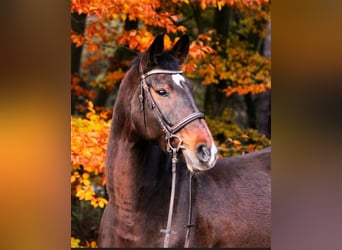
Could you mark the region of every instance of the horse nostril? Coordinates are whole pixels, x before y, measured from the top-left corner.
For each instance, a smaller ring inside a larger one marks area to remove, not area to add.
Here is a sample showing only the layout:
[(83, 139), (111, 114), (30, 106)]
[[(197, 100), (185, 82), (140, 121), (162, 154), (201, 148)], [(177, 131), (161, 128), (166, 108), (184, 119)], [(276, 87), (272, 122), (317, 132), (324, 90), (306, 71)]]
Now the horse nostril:
[(206, 145), (202, 144), (197, 147), (197, 156), (199, 160), (203, 163), (205, 163), (209, 161), (210, 157), (210, 150)]

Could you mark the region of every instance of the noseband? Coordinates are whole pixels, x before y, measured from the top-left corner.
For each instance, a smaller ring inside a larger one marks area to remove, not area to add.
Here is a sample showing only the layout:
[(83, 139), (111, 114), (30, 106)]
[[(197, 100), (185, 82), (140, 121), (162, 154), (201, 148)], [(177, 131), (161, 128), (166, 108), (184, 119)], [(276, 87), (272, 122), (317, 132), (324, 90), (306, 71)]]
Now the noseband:
[[(182, 139), (178, 136), (174, 134), (178, 132), (188, 124), (197, 119), (204, 119), (204, 114), (200, 112), (196, 111), (190, 114), (184, 118), (172, 125), (170, 123), (164, 116), (158, 106), (154, 100), (149, 88), (145, 80), (149, 76), (157, 74), (183, 74), (183, 71), (165, 70), (159, 69), (155, 69), (141, 75), (141, 91), (139, 96), (140, 104), (140, 108), (143, 113), (144, 111), (144, 96), (146, 92), (146, 94), (151, 103), (151, 108), (153, 111), (162, 128), (166, 135), (167, 145), (167, 151), (172, 153), (172, 181), (170, 201), (167, 225), (166, 229), (159, 230), (165, 234), (164, 243), (164, 248), (167, 248), (169, 243), (170, 235), (175, 233), (171, 228), (175, 190), (176, 175), (177, 153), (180, 149), (184, 149), (184, 146), (182, 146)], [(184, 247), (189, 247), (189, 241), (190, 229), (195, 225), (191, 223), (191, 183), (192, 173), (190, 173), (189, 186), (189, 205), (188, 222), (185, 226), (187, 229)], [(172, 145), (172, 140), (177, 138), (178, 142), (176, 147)], [(141, 69), (141, 64), (140, 67), (140, 71), (143, 72)]]

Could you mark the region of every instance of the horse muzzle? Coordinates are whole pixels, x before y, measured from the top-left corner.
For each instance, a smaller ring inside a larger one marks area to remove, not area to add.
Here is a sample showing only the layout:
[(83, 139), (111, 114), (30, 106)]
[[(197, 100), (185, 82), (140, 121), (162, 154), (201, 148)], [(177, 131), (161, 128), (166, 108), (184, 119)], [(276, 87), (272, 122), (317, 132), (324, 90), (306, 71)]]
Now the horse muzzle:
[(210, 146), (210, 147), (205, 144), (202, 143), (197, 146), (195, 152), (193, 152), (187, 148), (183, 148), (183, 150), (182, 151), (189, 171), (194, 173), (197, 172), (201, 172), (206, 171), (214, 167), (216, 163), (217, 159), (217, 153), (218, 151), (216, 146), (214, 145)]

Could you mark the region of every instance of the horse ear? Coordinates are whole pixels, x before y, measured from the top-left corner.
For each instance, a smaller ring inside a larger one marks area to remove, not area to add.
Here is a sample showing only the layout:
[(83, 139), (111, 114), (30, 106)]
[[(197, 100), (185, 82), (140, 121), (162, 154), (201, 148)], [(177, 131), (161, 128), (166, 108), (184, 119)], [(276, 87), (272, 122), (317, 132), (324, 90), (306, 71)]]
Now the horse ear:
[(179, 64), (182, 64), (185, 60), (189, 52), (190, 40), (188, 35), (185, 34), (181, 36), (181, 37), (176, 43), (171, 50), (171, 54), (173, 54), (178, 61)]
[(141, 60), (141, 64), (143, 72), (145, 72), (151, 69), (153, 66), (158, 64), (157, 60), (159, 55), (163, 52), (164, 46), (164, 32), (156, 37), (148, 49), (143, 55)]

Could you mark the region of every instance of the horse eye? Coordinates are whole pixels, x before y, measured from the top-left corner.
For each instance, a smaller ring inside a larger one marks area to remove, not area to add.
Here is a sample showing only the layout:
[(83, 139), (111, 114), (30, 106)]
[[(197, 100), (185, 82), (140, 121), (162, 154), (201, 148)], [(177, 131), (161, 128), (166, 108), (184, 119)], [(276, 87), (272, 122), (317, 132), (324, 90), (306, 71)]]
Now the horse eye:
[(157, 94), (161, 95), (159, 96), (165, 96), (163, 97), (168, 96), (168, 94), (166, 90), (164, 89), (158, 89), (160, 90), (156, 90)]

